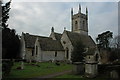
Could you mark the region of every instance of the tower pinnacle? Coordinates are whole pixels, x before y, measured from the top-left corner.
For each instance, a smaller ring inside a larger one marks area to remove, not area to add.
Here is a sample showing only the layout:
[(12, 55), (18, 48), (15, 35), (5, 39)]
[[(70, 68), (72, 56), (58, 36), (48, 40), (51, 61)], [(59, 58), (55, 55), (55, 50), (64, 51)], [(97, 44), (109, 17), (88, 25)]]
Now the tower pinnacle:
[(88, 14), (88, 10), (86, 6), (86, 16)]
[(79, 3), (79, 9), (78, 13), (81, 13), (81, 5)]
[(73, 8), (71, 8), (71, 15), (73, 15)]
[(86, 6), (86, 14), (88, 20), (88, 10)]
[(72, 19), (71, 17), (71, 23), (72, 21), (71, 26), (72, 32), (74, 32), (79, 33), (84, 35), (88, 35), (88, 11), (86, 7), (86, 14), (81, 13), (81, 6), (79, 3), (79, 9), (77, 14), (75, 14), (71, 15)]

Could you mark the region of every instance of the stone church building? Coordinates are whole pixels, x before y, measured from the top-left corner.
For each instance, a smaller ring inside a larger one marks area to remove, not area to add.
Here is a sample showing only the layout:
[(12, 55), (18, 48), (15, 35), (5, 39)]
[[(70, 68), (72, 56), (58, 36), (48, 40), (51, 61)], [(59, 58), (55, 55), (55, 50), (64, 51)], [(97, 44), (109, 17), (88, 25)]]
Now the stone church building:
[[(71, 9), (71, 31), (64, 30), (63, 33), (59, 33), (55, 32), (53, 27), (52, 27), (50, 36), (48, 37), (36, 35), (34, 35), (27, 33), (22, 33), (21, 38), (22, 46), (22, 50), (23, 58), (27, 60), (28, 61), (36, 61), (41, 62), (41, 61), (58, 60), (69, 60), (70, 62), (71, 58), (71, 54), (74, 48), (77, 41), (82, 41), (82, 42), (86, 47), (88, 49), (92, 49), (96, 47), (96, 45), (94, 41), (93, 40), (89, 34), (88, 36), (88, 11), (86, 7), (86, 14), (81, 13), (81, 7), (79, 4), (79, 9), (77, 14), (73, 14), (73, 9)], [(93, 52), (92, 54), (94, 54)]]

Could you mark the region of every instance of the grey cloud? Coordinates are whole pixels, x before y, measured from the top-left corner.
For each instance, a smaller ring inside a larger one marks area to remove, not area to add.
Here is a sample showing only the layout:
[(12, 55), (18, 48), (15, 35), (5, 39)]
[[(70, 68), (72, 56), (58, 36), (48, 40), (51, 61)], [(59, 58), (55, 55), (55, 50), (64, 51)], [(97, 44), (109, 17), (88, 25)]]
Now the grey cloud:
[[(15, 28), (16, 30), (19, 34), (23, 31), (24, 32), (28, 32), (34, 34), (42, 35), (47, 36), (49, 36), (52, 25), (53, 26), (55, 27), (55, 31), (58, 32), (62, 33), (63, 31), (64, 26), (65, 28), (66, 26), (67, 30), (71, 30), (71, 25), (70, 20), (71, 22), (70, 12), (70, 8), (74, 7), (74, 13), (77, 13), (78, 9), (78, 5), (79, 3), (44, 3), (40, 2), (36, 3), (30, 2), (24, 2), (20, 3), (14, 2), (11, 7), (12, 8), (10, 14), (10, 22), (9, 20), (10, 26), (11, 28)], [(115, 32), (116, 32), (117, 20), (116, 18), (118, 17), (116, 13), (117, 13), (117, 8), (115, 7), (108, 11), (107, 9), (102, 6), (107, 6), (107, 4), (103, 3), (81, 3), (82, 7), (82, 12), (85, 13), (85, 9), (87, 5), (89, 12), (89, 34), (95, 39), (96, 36), (100, 33), (106, 30), (111, 30)], [(113, 5), (115, 5), (114, 3)], [(105, 12), (102, 12), (103, 11)]]

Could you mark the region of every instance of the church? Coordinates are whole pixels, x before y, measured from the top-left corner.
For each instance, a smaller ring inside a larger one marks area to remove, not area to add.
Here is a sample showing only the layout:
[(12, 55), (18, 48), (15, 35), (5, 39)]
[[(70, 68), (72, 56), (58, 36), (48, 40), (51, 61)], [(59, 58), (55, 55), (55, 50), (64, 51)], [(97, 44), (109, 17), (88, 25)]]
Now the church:
[[(79, 9), (77, 14), (73, 14), (73, 7), (71, 10), (71, 31), (66, 31), (68, 30), (64, 29), (63, 33), (59, 33), (55, 32), (54, 27), (51, 28), (51, 35), (50, 33), (49, 37), (44, 36), (34, 35), (27, 33), (23, 33), (22, 31), (21, 39), (22, 47), (21, 51), (23, 58), (27, 60), (28, 62), (31, 61), (43, 62), (44, 61), (57, 60), (62, 61), (66, 60), (71, 61), (71, 54), (74, 48), (77, 41), (82, 41), (82, 42), (86, 47), (88, 49), (95, 49), (96, 45), (94, 41), (93, 40), (89, 34), (88, 36), (88, 11), (86, 7), (86, 14), (81, 13), (81, 7), (79, 4)], [(94, 55), (94, 53), (91, 54)]]

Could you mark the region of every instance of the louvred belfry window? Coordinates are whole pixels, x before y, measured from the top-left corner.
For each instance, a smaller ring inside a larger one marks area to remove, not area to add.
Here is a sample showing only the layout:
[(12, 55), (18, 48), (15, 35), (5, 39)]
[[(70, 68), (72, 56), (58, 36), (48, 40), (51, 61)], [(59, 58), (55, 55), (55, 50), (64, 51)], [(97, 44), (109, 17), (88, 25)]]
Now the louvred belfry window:
[(75, 21), (75, 30), (79, 29), (78, 28), (78, 23), (79, 22)]
[(83, 31), (85, 28), (85, 21), (83, 21)]

